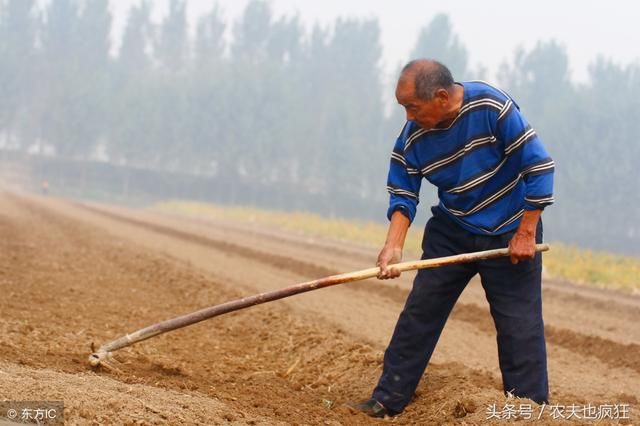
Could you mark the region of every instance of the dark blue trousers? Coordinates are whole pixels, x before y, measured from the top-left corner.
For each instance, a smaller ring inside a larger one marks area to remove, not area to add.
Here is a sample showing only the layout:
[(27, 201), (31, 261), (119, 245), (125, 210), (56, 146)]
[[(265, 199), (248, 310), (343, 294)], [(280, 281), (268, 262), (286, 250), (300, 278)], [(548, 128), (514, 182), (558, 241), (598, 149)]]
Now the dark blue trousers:
[[(505, 392), (510, 392), (516, 396), (529, 398), (539, 403), (548, 402), (548, 382), (541, 298), (541, 256), (538, 252), (534, 259), (513, 265), (507, 257), (467, 264), (450, 265), (438, 268), (421, 270), (416, 275), (412, 289), (397, 323), (390, 343), (385, 353), (383, 371), (378, 384), (372, 396), (389, 409), (400, 413), (410, 401), (429, 361), (447, 319), (460, 294), (474, 275), (479, 273), (496, 327), (499, 362)], [(497, 236), (476, 235), (463, 229), (449, 218), (439, 208), (433, 207), (433, 216), (427, 223), (422, 243), (423, 259), (433, 258), (477, 251), (507, 247), (513, 232)], [(535, 240), (542, 243), (542, 226), (540, 222)]]

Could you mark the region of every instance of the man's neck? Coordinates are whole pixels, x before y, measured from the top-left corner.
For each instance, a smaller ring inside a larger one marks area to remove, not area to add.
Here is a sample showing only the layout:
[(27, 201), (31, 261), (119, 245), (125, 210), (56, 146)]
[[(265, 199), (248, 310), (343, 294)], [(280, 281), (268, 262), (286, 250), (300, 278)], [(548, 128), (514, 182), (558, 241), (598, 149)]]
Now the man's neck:
[(455, 83), (452, 90), (452, 95), (450, 103), (451, 108), (450, 111), (450, 115), (454, 117), (457, 116), (462, 106), (464, 98), (464, 88), (460, 83)]
[(460, 84), (456, 83), (451, 90), (451, 95), (449, 103), (449, 107), (444, 120), (437, 124), (436, 128), (445, 128), (449, 126), (458, 115), (462, 106), (464, 98), (464, 87)]

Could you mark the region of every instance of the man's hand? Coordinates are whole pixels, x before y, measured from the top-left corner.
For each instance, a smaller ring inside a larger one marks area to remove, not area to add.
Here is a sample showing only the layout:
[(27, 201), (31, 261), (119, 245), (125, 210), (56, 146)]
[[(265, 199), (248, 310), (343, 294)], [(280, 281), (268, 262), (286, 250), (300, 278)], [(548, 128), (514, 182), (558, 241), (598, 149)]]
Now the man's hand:
[(402, 258), (402, 249), (385, 245), (379, 254), (376, 265), (380, 267), (380, 271), (377, 276), (378, 279), (385, 279), (396, 278), (400, 276), (401, 272), (394, 268), (389, 266), (390, 265), (395, 264), (401, 262)]
[(534, 210), (532, 211), (525, 211), (518, 229), (512, 238), (509, 243), (509, 250), (511, 262), (516, 265), (519, 261), (532, 259), (535, 255), (536, 235), (536, 228), (541, 214), (541, 210)]
[(395, 211), (392, 215), (385, 244), (378, 256), (376, 266), (380, 266), (380, 271), (377, 276), (378, 279), (386, 279), (399, 277), (401, 272), (394, 268), (389, 268), (389, 265), (399, 263), (402, 258), (402, 250), (410, 223), (409, 219), (401, 211)]
[(535, 234), (531, 234), (516, 232), (509, 243), (509, 251), (512, 264), (517, 264), (519, 261), (532, 259), (535, 254)]

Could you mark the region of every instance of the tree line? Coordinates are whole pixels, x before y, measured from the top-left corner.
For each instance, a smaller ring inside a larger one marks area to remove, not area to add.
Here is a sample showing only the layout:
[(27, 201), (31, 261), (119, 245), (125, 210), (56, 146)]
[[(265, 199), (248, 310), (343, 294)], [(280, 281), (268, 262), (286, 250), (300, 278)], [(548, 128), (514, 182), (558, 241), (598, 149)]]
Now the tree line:
[[(158, 23), (151, 21), (151, 3), (144, 1), (130, 8), (120, 46), (114, 46), (111, 34), (113, 21), (107, 0), (51, 0), (41, 9), (35, 0), (0, 0), (0, 148), (46, 155), (214, 177), (224, 182), (261, 185), (325, 197), (329, 202), (335, 196), (379, 203), (387, 197), (384, 191), (389, 153), (404, 121), (401, 108), (384, 105), (393, 89), (384, 84), (379, 21), (355, 17), (337, 18), (332, 24), (305, 26), (297, 16), (276, 16), (266, 1), (250, 0), (240, 17), (228, 21), (218, 6), (197, 20), (194, 37), (189, 36), (185, 0), (170, 0), (168, 14)], [(639, 253), (640, 227), (634, 222), (640, 211), (637, 162), (640, 149), (634, 138), (640, 128), (640, 64), (619, 65), (604, 57), (593, 58), (587, 83), (575, 83), (571, 78), (567, 53), (560, 43), (542, 40), (530, 50), (519, 49), (501, 66), (495, 83), (514, 96), (556, 160), (556, 203), (545, 217), (554, 237), (589, 246)], [(441, 14), (427, 18), (414, 44), (411, 57), (433, 57), (448, 65), (457, 80), (484, 78), (485, 68), (471, 65), (467, 49), (454, 31), (449, 17)], [(423, 203), (427, 204), (434, 198), (427, 188)], [(338, 213), (350, 207), (335, 208)]]

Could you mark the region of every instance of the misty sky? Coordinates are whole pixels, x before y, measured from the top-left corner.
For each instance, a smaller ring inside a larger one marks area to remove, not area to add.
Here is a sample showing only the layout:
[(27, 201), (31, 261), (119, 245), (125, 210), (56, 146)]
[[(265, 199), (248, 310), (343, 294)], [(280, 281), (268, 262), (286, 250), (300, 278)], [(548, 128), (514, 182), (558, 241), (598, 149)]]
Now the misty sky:
[[(451, 0), (447, 1), (411, 0), (400, 0), (393, 2), (386, 0), (269, 0), (276, 15), (298, 13), (305, 23), (310, 24), (314, 22), (327, 23), (340, 16), (378, 17), (381, 25), (381, 39), (384, 51), (383, 64), (388, 73), (393, 71), (399, 62), (405, 62), (421, 28), (438, 12), (445, 12), (451, 17), (455, 31), (469, 51), (472, 67), (481, 62), (491, 72), (495, 71), (498, 64), (506, 58), (511, 58), (515, 47), (519, 45), (529, 48), (538, 40), (555, 38), (565, 45), (569, 53), (573, 78), (584, 81), (588, 63), (600, 54), (613, 58), (617, 62), (624, 64), (640, 60), (640, 25), (640, 4), (629, 0), (586, 0), (578, 2), (557, 0), (539, 0), (532, 2), (497, 0)], [(218, 0), (226, 20), (237, 17), (246, 5), (247, 0)], [(111, 8), (115, 15), (116, 33), (122, 26), (128, 6), (140, 0), (111, 0)], [(196, 16), (211, 9), (214, 0), (187, 0), (189, 17), (193, 21)], [(155, 7), (154, 19), (158, 21), (167, 10), (168, 0), (150, 0)]]

